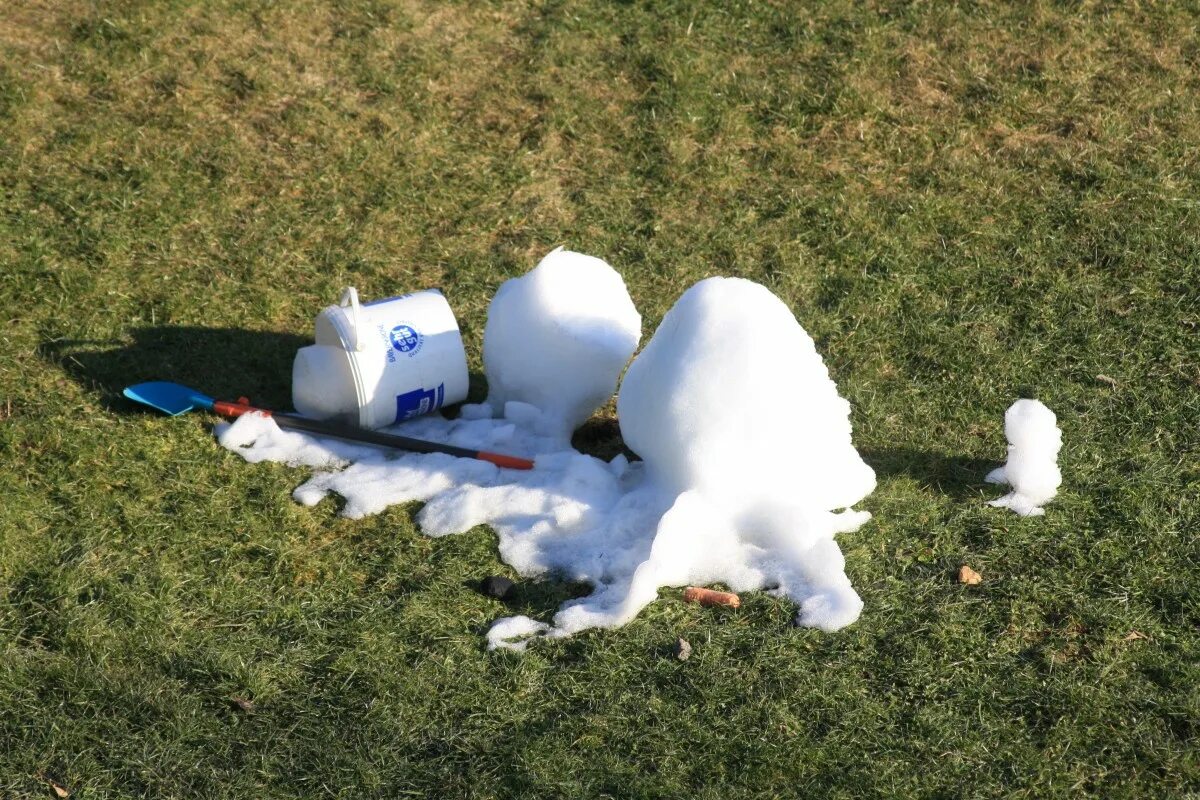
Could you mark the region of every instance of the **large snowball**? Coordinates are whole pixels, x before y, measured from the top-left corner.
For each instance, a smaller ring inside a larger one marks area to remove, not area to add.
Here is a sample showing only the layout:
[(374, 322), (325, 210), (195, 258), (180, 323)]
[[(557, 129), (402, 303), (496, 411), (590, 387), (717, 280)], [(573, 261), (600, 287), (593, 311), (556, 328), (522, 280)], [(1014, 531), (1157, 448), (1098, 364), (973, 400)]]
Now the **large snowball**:
[(681, 297), (626, 374), (617, 405), (624, 442), (643, 457), (651, 484), (677, 499), (659, 523), (649, 558), (638, 567), (618, 603), (610, 604), (602, 597), (560, 613), (555, 625), (568, 630), (582, 625), (622, 623), (654, 597), (659, 586), (722, 581), (734, 587), (771, 587), (800, 601), (799, 623), (829, 630), (841, 628), (858, 618), (863, 605), (844, 571), (844, 558), (833, 537), (858, 529), (871, 515), (847, 510), (875, 488), (875, 475), (852, 446), (848, 403), (841, 398), (811, 340), (784, 304), (761, 285), (741, 279), (712, 278), (696, 284)]
[(657, 332), (629, 369), (621, 388), (617, 411), (626, 445), (643, 457), (658, 481), (677, 492), (699, 488), (705, 495), (738, 499), (747, 511), (784, 502), (822, 510), (847, 509), (875, 488), (875, 475), (852, 446), (848, 404), (840, 395), (811, 339), (784, 303), (761, 285), (737, 278), (710, 278), (690, 288), (665, 317)]
[(547, 431), (567, 436), (613, 395), (620, 373), (641, 340), (641, 319), (619, 274), (603, 260), (560, 248), (550, 252), (530, 273), (503, 283), (490, 305), (482, 353), (489, 387), (488, 403), (497, 415), (503, 414), (507, 403), (517, 401), (537, 407), (542, 413)]

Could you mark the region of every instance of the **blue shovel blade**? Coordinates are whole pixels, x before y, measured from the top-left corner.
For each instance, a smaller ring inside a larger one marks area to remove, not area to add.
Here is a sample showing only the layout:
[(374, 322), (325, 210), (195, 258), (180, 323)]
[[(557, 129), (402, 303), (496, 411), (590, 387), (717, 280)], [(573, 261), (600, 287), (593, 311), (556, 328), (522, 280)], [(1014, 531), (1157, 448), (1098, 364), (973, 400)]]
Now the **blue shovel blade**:
[(173, 416), (179, 415), (195, 409), (212, 409), (214, 399), (183, 385), (171, 382), (156, 381), (137, 384), (124, 389), (123, 393), (127, 398), (154, 408)]

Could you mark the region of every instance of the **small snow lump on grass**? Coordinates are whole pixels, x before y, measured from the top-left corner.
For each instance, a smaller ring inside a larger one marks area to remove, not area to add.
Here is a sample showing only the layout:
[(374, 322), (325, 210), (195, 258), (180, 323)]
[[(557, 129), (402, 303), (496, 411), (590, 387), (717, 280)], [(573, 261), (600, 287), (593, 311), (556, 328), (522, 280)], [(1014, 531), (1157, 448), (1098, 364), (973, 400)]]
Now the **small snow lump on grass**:
[(1005, 465), (990, 472), (985, 478), (985, 482), (1010, 485), (1014, 491), (988, 503), (992, 506), (1009, 508), (1021, 516), (1039, 516), (1045, 513), (1042, 507), (1055, 497), (1063, 479), (1057, 463), (1057, 456), (1062, 445), (1062, 437), (1054, 412), (1038, 400), (1019, 399), (1005, 412), (1005, 432), (1008, 443), (1008, 457)]

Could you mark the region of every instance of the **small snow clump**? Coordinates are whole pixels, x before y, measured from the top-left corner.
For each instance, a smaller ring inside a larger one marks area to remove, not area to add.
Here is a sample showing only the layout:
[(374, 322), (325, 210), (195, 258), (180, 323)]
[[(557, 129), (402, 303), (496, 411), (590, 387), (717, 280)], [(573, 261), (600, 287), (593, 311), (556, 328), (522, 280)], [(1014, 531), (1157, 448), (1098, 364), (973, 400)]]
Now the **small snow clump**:
[(1057, 456), (1062, 445), (1062, 436), (1054, 413), (1040, 401), (1029, 399), (1019, 399), (1005, 412), (1005, 432), (1008, 443), (1008, 455), (1006, 463), (990, 472), (985, 478), (985, 482), (1010, 485), (1014, 491), (988, 503), (992, 506), (1009, 508), (1021, 516), (1040, 516), (1045, 513), (1042, 507), (1055, 497), (1063, 479), (1057, 463)]

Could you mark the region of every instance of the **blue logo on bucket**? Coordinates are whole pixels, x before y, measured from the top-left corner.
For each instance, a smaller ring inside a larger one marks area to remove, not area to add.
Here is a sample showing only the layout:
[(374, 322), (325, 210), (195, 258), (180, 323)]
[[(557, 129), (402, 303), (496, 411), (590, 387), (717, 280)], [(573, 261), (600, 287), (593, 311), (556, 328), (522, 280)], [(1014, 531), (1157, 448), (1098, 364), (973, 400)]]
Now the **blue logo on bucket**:
[(389, 338), (393, 347), (399, 352), (409, 355), (415, 354), (421, 348), (424, 338), (415, 328), (405, 324), (394, 326), (389, 335)]
[(434, 389), (417, 389), (397, 396), (397, 422), (428, 413), (441, 407), (444, 401), (445, 392), (444, 383), (439, 385)]

